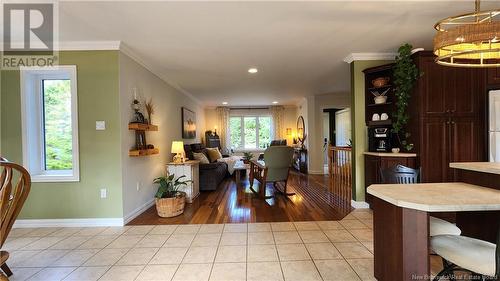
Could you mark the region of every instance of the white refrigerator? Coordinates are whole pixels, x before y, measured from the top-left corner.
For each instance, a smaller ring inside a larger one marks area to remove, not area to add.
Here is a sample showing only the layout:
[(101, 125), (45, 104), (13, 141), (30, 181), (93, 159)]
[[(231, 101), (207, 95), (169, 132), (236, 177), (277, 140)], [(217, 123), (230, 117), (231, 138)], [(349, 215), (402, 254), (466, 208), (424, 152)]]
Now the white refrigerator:
[(500, 162), (500, 90), (493, 90), (489, 92), (489, 137), (489, 162)]

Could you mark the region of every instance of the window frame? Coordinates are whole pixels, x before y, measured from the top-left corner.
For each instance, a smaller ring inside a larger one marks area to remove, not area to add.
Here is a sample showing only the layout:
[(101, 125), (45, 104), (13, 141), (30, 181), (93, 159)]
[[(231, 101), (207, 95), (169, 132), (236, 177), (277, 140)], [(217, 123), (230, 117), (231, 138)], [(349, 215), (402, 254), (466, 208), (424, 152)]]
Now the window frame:
[[(251, 151), (262, 152), (267, 148), (259, 148), (259, 130), (260, 118), (270, 118), (270, 138), (272, 141), (273, 137), (272, 120), (272, 116), (267, 114), (238, 114), (229, 116), (229, 119), (234, 118), (240, 118), (241, 134), (241, 141), (242, 147), (233, 148), (234, 152), (242, 152)], [(245, 137), (244, 130), (245, 132), (244, 119), (247, 117), (256, 118), (256, 148), (245, 148)], [(228, 133), (230, 145), (232, 149), (231, 136), (231, 131), (229, 125), (229, 131)]]
[[(32, 182), (76, 182), (80, 181), (78, 130), (78, 105), (77, 82), (77, 69), (75, 65), (64, 65), (66, 66), (46, 67), (20, 67), (21, 106), (22, 140), (23, 164), (31, 174)], [(71, 117), (72, 139), (72, 170), (46, 170), (45, 155), (44, 108), (44, 101), (42, 85), (42, 80), (53, 80), (66, 79), (70, 80), (71, 86)]]

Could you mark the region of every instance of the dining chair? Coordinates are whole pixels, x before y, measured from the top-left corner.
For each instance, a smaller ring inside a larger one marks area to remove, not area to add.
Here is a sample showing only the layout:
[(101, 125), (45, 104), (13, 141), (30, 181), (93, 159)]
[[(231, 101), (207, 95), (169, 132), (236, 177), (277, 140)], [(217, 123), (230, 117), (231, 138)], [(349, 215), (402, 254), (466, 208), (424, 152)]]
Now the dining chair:
[(438, 255), (442, 257), (445, 261), (443, 270), (436, 275), (433, 281), (446, 280), (458, 280), (454, 273), (458, 271), (470, 273), (474, 277), (468, 280), (500, 280), (500, 226), (497, 235), (496, 245), (489, 242), (464, 236), (448, 235), (439, 235), (431, 238), (431, 249)]
[[(31, 179), (29, 173), (20, 165), (10, 162), (4, 158), (0, 157), (0, 166), (2, 170), (0, 176), (0, 241), (0, 248), (2, 248), (23, 205), (26, 200), (30, 190), (31, 184)], [(6, 263), (9, 257), (9, 253), (6, 251), (0, 251), (0, 267), (3, 273), (0, 270), (0, 279), (8, 280), (7, 277), (12, 275), (12, 272)], [(17, 181), (15, 185), (11, 184), (14, 180)]]
[[(380, 169), (380, 176), (383, 184), (415, 184), (420, 182), (421, 174), (421, 169), (416, 169), (410, 168), (399, 164), (385, 169)], [(456, 225), (445, 220), (430, 216), (429, 219), (429, 236), (444, 235), (448, 234), (451, 235), (461, 235), (461, 230)]]
[[(295, 193), (287, 193), (287, 185), (290, 167), (291, 167), (293, 156), (293, 148), (288, 146), (270, 146), (265, 150), (264, 155), (265, 161), (258, 161), (254, 160), (250, 161), (250, 173), (249, 177), (250, 183), (250, 188), (253, 192), (258, 194), (263, 198), (270, 198), (274, 196), (265, 196), (267, 182), (268, 183), (272, 183), (275, 190), (287, 196), (295, 195)], [(259, 192), (257, 193), (253, 188), (253, 179), (259, 180), (260, 184)], [(280, 182), (284, 183), (283, 190), (280, 190), (277, 185)]]

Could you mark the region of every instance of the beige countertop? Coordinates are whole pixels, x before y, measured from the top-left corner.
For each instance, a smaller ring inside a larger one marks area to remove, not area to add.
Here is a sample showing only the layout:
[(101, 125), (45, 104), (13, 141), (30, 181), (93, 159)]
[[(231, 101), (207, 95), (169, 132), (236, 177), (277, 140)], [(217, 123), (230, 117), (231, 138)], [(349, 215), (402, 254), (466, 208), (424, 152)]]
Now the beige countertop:
[(401, 153), (383, 152), (364, 152), (363, 154), (367, 155), (383, 157), (416, 157), (417, 155), (418, 154), (412, 153)]
[(450, 167), (453, 168), (465, 170), (495, 174), (499, 174), (500, 176), (500, 163), (496, 162), (456, 162), (454, 163), (450, 163)]
[(500, 190), (493, 189), (459, 182), (453, 183), (432, 183), (410, 184), (378, 184), (370, 185), (367, 190), (368, 193), (387, 202), (400, 207), (430, 212), (476, 211), (483, 211), (500, 210)]

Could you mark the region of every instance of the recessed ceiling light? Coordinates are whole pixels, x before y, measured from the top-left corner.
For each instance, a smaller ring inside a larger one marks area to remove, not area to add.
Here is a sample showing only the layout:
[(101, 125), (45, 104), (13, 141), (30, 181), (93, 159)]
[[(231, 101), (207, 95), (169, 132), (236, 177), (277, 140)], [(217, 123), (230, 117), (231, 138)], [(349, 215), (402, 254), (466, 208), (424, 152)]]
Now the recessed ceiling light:
[(224, 105), (227, 105), (229, 103), (225, 101), (221, 103)]
[(276, 104), (278, 103), (278, 101), (274, 101), (271, 103)]
[(248, 71), (249, 73), (254, 74), (258, 72), (258, 69), (256, 68), (249, 68)]

